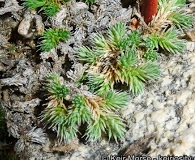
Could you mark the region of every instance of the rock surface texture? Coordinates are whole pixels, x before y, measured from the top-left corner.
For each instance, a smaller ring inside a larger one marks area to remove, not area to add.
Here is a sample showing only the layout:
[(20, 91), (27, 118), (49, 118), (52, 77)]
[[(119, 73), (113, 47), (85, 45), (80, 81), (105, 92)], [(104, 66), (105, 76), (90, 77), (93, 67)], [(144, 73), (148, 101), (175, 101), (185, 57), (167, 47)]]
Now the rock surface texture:
[[(186, 47), (185, 52), (179, 55), (160, 56), (159, 61), (162, 73), (158, 80), (149, 83), (142, 94), (134, 97), (130, 95), (130, 100), (128, 106), (121, 110), (121, 114), (127, 123), (128, 128), (124, 139), (117, 144), (114, 142), (109, 142), (105, 139), (93, 144), (76, 139), (69, 144), (60, 144), (56, 139), (55, 135), (52, 131), (44, 129), (43, 125), (40, 121), (40, 114), (44, 105), (45, 101), (43, 93), (43, 79), (49, 72), (54, 71), (60, 74), (69, 71), (71, 66), (65, 64), (75, 65), (75, 52), (81, 45), (85, 44), (89, 45), (95, 33), (106, 33), (108, 27), (119, 21), (128, 23), (133, 15), (133, 8), (122, 8), (120, 0), (97, 0), (95, 4), (89, 6), (84, 3), (72, 0), (65, 6), (61, 6), (60, 11), (50, 20), (44, 22), (45, 26), (49, 24), (53, 27), (64, 27), (71, 31), (71, 38), (66, 42), (60, 43), (55, 50), (54, 48), (51, 52), (43, 53), (36, 52), (34, 45), (36, 41), (33, 34), (30, 39), (26, 39), (17, 33), (17, 27), (24, 18), (22, 14), (27, 13), (23, 7), (19, 6), (17, 1), (14, 0), (11, 4), (5, 1), (5, 8), (15, 4), (15, 8), (11, 7), (9, 12), (13, 12), (13, 16), (6, 15), (6, 11), (2, 7), (0, 10), (0, 32), (0, 93), (1, 105), (5, 108), (8, 131), (10, 135), (17, 139), (15, 146), (15, 150), (18, 155), (20, 160), (87, 160), (99, 160), (102, 156), (119, 155), (123, 155), (126, 148), (138, 141), (145, 144), (144, 148), (139, 147), (135, 152), (130, 150), (128, 155), (137, 154), (142, 154), (153, 157), (171, 155), (180, 156), (184, 155), (195, 156), (195, 56), (195, 42), (191, 41), (186, 41)], [(187, 11), (195, 15), (194, 7), (195, 5), (194, 1), (189, 1)]]

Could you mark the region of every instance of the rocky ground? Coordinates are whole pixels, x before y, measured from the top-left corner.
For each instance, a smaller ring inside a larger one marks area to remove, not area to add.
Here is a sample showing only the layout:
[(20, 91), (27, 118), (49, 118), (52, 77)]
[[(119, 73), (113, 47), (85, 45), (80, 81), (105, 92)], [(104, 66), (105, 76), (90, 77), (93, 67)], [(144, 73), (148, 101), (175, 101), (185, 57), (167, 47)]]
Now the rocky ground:
[[(144, 93), (135, 97), (130, 96), (128, 106), (121, 111), (122, 116), (128, 124), (128, 126), (125, 138), (117, 144), (114, 142), (109, 142), (105, 139), (95, 144), (86, 142), (82, 138), (76, 139), (71, 144), (62, 144), (58, 143), (53, 132), (44, 128), (40, 121), (39, 116), (44, 106), (45, 100), (43, 94), (43, 85), (42, 80), (50, 71), (54, 71), (60, 74), (62, 74), (69, 70), (74, 64), (75, 59), (74, 54), (77, 48), (83, 44), (90, 44), (91, 39), (96, 32), (104, 33), (108, 27), (118, 21), (128, 23), (134, 12), (132, 8), (123, 8), (119, 0), (98, 0), (89, 8), (85, 3), (72, 1), (65, 6), (62, 6), (60, 12), (50, 20), (43, 16), (42, 22), (48, 27), (64, 27), (71, 31), (71, 38), (65, 43), (60, 43), (57, 48), (47, 53), (40, 52), (36, 47), (39, 40), (36, 36), (36, 24), (24, 29), (28, 30), (26, 35), (23, 31), (18, 33), (18, 28), (21, 23), (27, 16), (31, 16), (31, 23), (36, 23), (36, 19), (37, 13), (32, 13), (24, 8), (21, 1), (11, 0), (0, 0), (0, 79), (1, 105), (5, 108), (8, 133), (14, 140), (8, 144), (13, 147), (18, 159), (25, 160), (70, 160), (86, 160), (99, 159), (103, 156), (118, 155), (145, 155), (155, 157), (159, 155), (172, 155), (179, 156), (186, 155), (195, 156), (195, 119), (194, 115), (195, 111), (195, 44), (192, 37), (187, 36), (185, 52), (178, 55), (160, 56), (159, 61), (161, 68), (161, 76), (154, 82), (150, 82), (146, 87)], [(189, 1), (186, 9), (190, 14), (195, 15), (195, 5), (194, 1)], [(26, 37), (32, 33), (31, 38)], [(0, 144), (4, 147), (6, 142)]]

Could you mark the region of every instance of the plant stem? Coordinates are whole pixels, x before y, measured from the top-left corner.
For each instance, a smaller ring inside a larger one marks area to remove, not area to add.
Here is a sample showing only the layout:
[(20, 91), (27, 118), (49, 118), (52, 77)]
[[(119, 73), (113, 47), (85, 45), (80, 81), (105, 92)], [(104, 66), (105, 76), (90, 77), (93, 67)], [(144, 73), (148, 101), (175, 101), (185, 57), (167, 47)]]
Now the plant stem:
[(141, 10), (141, 14), (144, 18), (145, 23), (148, 24), (150, 22), (151, 22), (153, 16), (157, 13), (158, 1), (159, 0), (143, 0)]

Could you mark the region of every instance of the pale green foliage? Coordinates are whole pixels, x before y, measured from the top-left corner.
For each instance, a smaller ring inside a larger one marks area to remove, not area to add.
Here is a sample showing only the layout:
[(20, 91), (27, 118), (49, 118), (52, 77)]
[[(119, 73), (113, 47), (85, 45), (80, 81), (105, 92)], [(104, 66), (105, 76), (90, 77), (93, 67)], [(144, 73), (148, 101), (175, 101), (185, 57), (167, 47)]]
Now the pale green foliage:
[[(35, 9), (39, 8), (44, 11), (44, 12), (48, 17), (52, 17), (53, 16), (57, 13), (59, 9), (60, 1), (52, 0), (25, 0), (24, 3), (25, 6), (31, 9)], [(59, 4), (57, 3), (58, 1), (59, 3)]]
[(45, 0), (25, 0), (24, 3), (24, 5), (31, 9), (35, 9), (43, 6), (47, 3), (46, 2)]
[(176, 53), (180, 53), (182, 52), (184, 47), (184, 43), (183, 40), (178, 39), (177, 37), (178, 35), (176, 31), (172, 29), (168, 29), (170, 30), (166, 31), (164, 35), (158, 37), (157, 41), (158, 41), (159, 46), (165, 50), (169, 51), (167, 52)]
[[(133, 94), (137, 94), (142, 91), (147, 80), (154, 80), (159, 74), (159, 67), (154, 63), (150, 61), (144, 61), (139, 58), (139, 53), (143, 53), (147, 50), (146, 45), (149, 43), (146, 43), (141, 35), (138, 31), (133, 31), (129, 34), (127, 33), (125, 25), (120, 22), (108, 29), (108, 36), (106, 37), (100, 34), (94, 38), (94, 43), (93, 50), (85, 47), (81, 47), (78, 51), (78, 58), (79, 60), (89, 64), (88, 73), (87, 72), (88, 77), (88, 81), (87, 83), (93, 91), (95, 91), (97, 94), (105, 92), (112, 88), (113, 88), (114, 84), (118, 82), (125, 83), (129, 86), (130, 90)], [(155, 46), (150, 50), (155, 51), (153, 50), (159, 46)]]
[[(64, 3), (71, 1), (69, 0), (24, 0), (24, 5), (29, 8), (32, 9), (38, 9), (43, 10), (45, 14), (49, 17), (51, 17), (55, 15), (59, 10), (61, 4), (62, 5)], [(95, 0), (85, 0), (83, 1), (87, 3), (88, 4), (90, 4), (95, 2)]]
[(181, 29), (182, 28), (188, 28), (192, 26), (192, 16), (186, 13), (183, 9), (185, 6), (186, 0), (159, 0), (159, 10), (161, 13), (161, 17), (162, 15), (165, 19), (165, 14), (168, 21), (169, 19), (176, 27)]
[(47, 78), (48, 86), (47, 88), (48, 92), (56, 98), (61, 99), (61, 98), (65, 98), (66, 96), (69, 92), (69, 89), (65, 86), (67, 85), (61, 84), (61, 83), (58, 76), (53, 74), (54, 75), (49, 75)]
[(105, 127), (105, 122), (102, 117), (104, 116), (99, 116), (101, 117), (97, 120), (92, 121), (87, 129), (86, 134), (87, 135), (87, 139), (91, 140), (89, 139), (91, 139), (95, 141), (96, 141), (102, 136), (102, 132), (106, 132), (105, 129), (106, 125)]
[(175, 25), (177, 28), (188, 28), (192, 26), (192, 16), (188, 14), (184, 13), (174, 12), (170, 14), (170, 17), (172, 21)]
[[(124, 137), (125, 129), (124, 130), (125, 125), (121, 118), (120, 118), (116, 116), (111, 114), (108, 114), (103, 117), (105, 121), (106, 128), (108, 128), (108, 132), (109, 140), (112, 136), (115, 140), (116, 142), (119, 137), (119, 139)], [(113, 128), (116, 128), (114, 131)]]
[(147, 50), (144, 54), (143, 57), (148, 60), (155, 61), (157, 59), (158, 55), (157, 51), (153, 50), (149, 50), (151, 49)]
[(159, 49), (160, 46), (162, 49), (167, 51), (171, 53), (181, 53), (183, 51), (184, 47), (184, 41), (178, 38), (177, 39), (178, 35), (177, 31), (171, 28), (171, 29), (168, 30), (160, 35), (155, 33), (151, 35), (152, 36), (146, 38), (146, 46), (150, 48), (155, 48)]
[(134, 52), (130, 50), (127, 50), (125, 53), (121, 54), (120, 58), (119, 56), (119, 62), (118, 60), (119, 66), (123, 69), (127, 69), (127, 71), (130, 67), (135, 65), (138, 61), (137, 57), (137, 53)]
[(64, 107), (66, 106), (56, 105), (57, 106), (53, 105), (52, 106), (48, 106), (45, 111), (43, 120), (47, 123), (45, 124), (50, 124), (50, 127), (53, 127), (58, 125), (64, 123), (65, 119), (66, 119), (67, 109)]
[(75, 91), (75, 86), (70, 85), (66, 85), (62, 77), (60, 77), (56, 74), (52, 74), (47, 77), (46, 82), (46, 89), (49, 94), (47, 106), (42, 113), (42, 121), (50, 128), (57, 132), (57, 135), (61, 141), (70, 141), (78, 135), (79, 131), (79, 127), (83, 125), (87, 126), (86, 134), (88, 141), (95, 141), (101, 138), (104, 131), (109, 139), (113, 138), (115, 140), (121, 139), (124, 135), (125, 131), (125, 125), (122, 121), (118, 114), (118, 110), (124, 107), (127, 103), (127, 98), (128, 98), (126, 93), (112, 91), (112, 90), (103, 94), (95, 95), (91, 92), (87, 91), (84, 92), (78, 88)]
[(127, 94), (121, 92), (109, 91), (105, 93), (104, 98), (106, 102), (105, 103), (108, 108), (115, 110), (115, 109), (119, 109), (126, 105), (127, 101)]
[(57, 126), (57, 130), (55, 131), (57, 131), (57, 135), (60, 139), (60, 141), (69, 142), (77, 136), (77, 132), (78, 132), (76, 127), (75, 126), (73, 127), (67, 124), (65, 120), (65, 123), (62, 123)]
[(96, 61), (96, 57), (92, 50), (90, 48), (86, 47), (83, 47), (78, 50), (79, 57), (78, 55), (79, 60), (89, 63), (95, 63)]
[(161, 49), (168, 52), (173, 53), (182, 53), (184, 46), (184, 42), (178, 38), (178, 32), (172, 28), (168, 29), (168, 30), (145, 35), (137, 31), (133, 31), (129, 34), (127, 33), (126, 28), (124, 24), (120, 22), (113, 26), (109, 28), (107, 37), (100, 34), (94, 37), (94, 45), (92, 50), (88, 47), (82, 47), (78, 51), (78, 59), (83, 62), (88, 64), (89, 68), (87, 69), (86, 73), (88, 77), (87, 82), (91, 90), (97, 94), (105, 92), (113, 88), (114, 84), (119, 82), (126, 83), (129, 87), (130, 91), (134, 94), (138, 94), (143, 91), (145, 84), (149, 80), (153, 80), (157, 78), (160, 73), (158, 65), (155, 62), (158, 56), (158, 51)]
[(136, 55), (133, 53), (129, 52), (129, 53), (125, 55), (120, 58), (120, 63), (119, 63), (121, 70), (121, 76), (124, 81), (130, 86), (130, 90), (134, 93), (137, 94), (143, 91), (144, 83), (145, 82), (148, 80), (152, 80), (156, 78), (159, 74), (159, 69), (156, 64), (149, 61), (149, 62), (142, 63), (141, 65), (137, 66), (133, 65), (136, 63), (136, 59), (131, 55)]
[[(114, 138), (114, 139), (117, 143), (117, 140), (123, 138), (125, 133), (125, 125), (122, 120), (122, 119), (115, 115), (111, 113), (109, 114), (101, 115), (99, 119), (96, 121), (91, 122), (91, 124), (87, 129), (86, 135), (88, 139), (92, 139), (97, 140), (102, 136), (102, 130), (104, 133), (108, 133), (108, 137), (109, 139)], [(97, 132), (94, 132), (95, 131)]]
[(70, 36), (70, 32), (63, 29), (49, 29), (45, 31), (44, 32), (41, 43), (40, 47), (42, 51), (49, 51), (55, 47), (58, 43), (62, 41), (66, 41), (69, 37)]
[(126, 27), (125, 24), (121, 23), (118, 23), (114, 26), (110, 27), (110, 29), (108, 31), (108, 44), (114, 49), (121, 49), (122, 44), (124, 43), (125, 31)]
[(59, 4), (54, 3), (56, 2), (53, 2), (49, 3), (42, 7), (42, 10), (44, 10), (44, 12), (48, 17), (52, 17), (53, 16), (58, 12), (59, 8)]
[(80, 125), (85, 123), (89, 123), (90, 122), (92, 117), (91, 118), (91, 114), (88, 107), (87, 106), (85, 102), (85, 98), (81, 95), (76, 95), (72, 100), (71, 112), (69, 112), (69, 116), (68, 121), (69, 124), (74, 126), (76, 125)]
[(145, 44), (145, 45), (147, 48), (147, 50), (151, 50), (149, 51), (156, 49), (154, 48), (159, 49), (159, 45), (158, 40), (159, 36), (158, 38), (159, 35), (158, 35), (154, 33), (155, 34), (151, 34), (150, 36), (144, 38)]
[[(179, 38), (179, 34), (181, 33), (182, 29), (184, 29), (188, 28), (192, 26), (192, 16), (188, 14), (184, 11), (185, 3), (186, 5), (186, 0), (159, 0), (158, 3), (159, 3), (159, 7), (158, 11), (156, 15), (153, 19), (151, 23), (152, 24), (149, 24), (150, 29), (150, 33), (147, 33), (145, 37), (144, 36), (145, 46), (148, 48), (146, 53), (147, 53), (144, 57), (152, 57), (152, 58), (156, 56), (156, 53), (151, 50), (158, 49), (156, 50), (162, 49), (167, 52), (172, 53), (182, 53), (184, 46), (184, 41), (180, 39)], [(151, 52), (151, 56), (150, 55)]]
[(146, 82), (148, 80), (152, 80), (156, 78), (159, 74), (159, 67), (154, 63), (149, 61), (141, 64), (142, 65), (137, 66), (135, 65), (136, 63), (136, 54), (132, 52), (128, 52), (130, 53), (124, 55), (120, 57), (119, 63), (120, 69), (121, 70), (120, 75), (121, 79), (127, 83), (130, 87), (130, 91), (132, 91), (132, 93), (136, 94), (141, 93), (144, 87), (144, 82)]
[(49, 106), (43, 111), (42, 116), (43, 117), (42, 120), (49, 128), (53, 128), (57, 133), (57, 135), (60, 139), (62, 141), (69, 141), (73, 139), (76, 135), (76, 130), (75, 126), (68, 125), (67, 120), (67, 109), (63, 106), (57, 105), (56, 107), (55, 105), (50, 107)]
[(99, 56), (104, 54), (106, 52), (104, 51), (109, 51), (109, 47), (110, 47), (108, 43), (104, 37), (103, 35), (96, 35), (95, 40), (94, 38), (94, 42), (95, 46), (94, 44), (95, 49), (94, 52), (96, 56)]
[(89, 74), (87, 78), (88, 78), (87, 84), (89, 87), (90, 91), (91, 91), (98, 95), (101, 95), (105, 93), (109, 90), (110, 90), (112, 85), (111, 84), (109, 81), (105, 82), (105, 80), (103, 76), (102, 77), (94, 74), (95, 75)]
[(130, 33), (124, 41), (123, 39), (123, 49), (126, 49), (127, 47), (131, 49), (132, 51), (136, 51), (137, 47), (139, 46), (142, 41), (142, 38), (141, 33), (135, 30), (136, 31), (132, 31), (131, 34)]
[(169, 11), (173, 12), (173, 11), (177, 10), (185, 5), (186, 1), (187, 0), (159, 0), (158, 3), (159, 3), (159, 7), (163, 7), (164, 12), (168, 12)]

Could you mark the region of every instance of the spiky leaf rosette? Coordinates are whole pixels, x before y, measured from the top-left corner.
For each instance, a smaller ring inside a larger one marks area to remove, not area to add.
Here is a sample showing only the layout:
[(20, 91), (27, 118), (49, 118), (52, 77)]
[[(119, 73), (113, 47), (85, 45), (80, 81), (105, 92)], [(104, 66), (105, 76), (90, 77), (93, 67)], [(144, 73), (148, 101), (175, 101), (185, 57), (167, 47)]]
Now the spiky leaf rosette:
[(105, 116), (104, 116), (106, 128), (108, 131), (108, 135), (109, 139), (114, 138), (115, 141), (117, 141), (117, 139), (120, 139), (124, 137), (125, 131), (125, 124), (122, 119), (117, 116), (113, 114), (109, 114)]
[(47, 76), (47, 91), (49, 92), (50, 96), (54, 98), (55, 99), (65, 99), (67, 95), (69, 92), (69, 91), (68, 87), (64, 84), (63, 83), (62, 79), (57, 75), (55, 74), (51, 74)]
[(108, 91), (112, 88), (112, 83), (111, 85), (110, 81), (105, 81), (105, 80), (103, 75), (100, 76), (96, 74), (88, 74), (87, 78), (88, 78), (87, 84), (89, 88), (89, 90), (98, 95), (102, 95)]
[(58, 4), (54, 2), (49, 2), (47, 3), (40, 9), (44, 10), (44, 14), (48, 16), (48, 17), (52, 17), (53, 16), (58, 12), (59, 8), (59, 4)]
[(40, 47), (42, 51), (47, 51), (45, 52), (49, 51), (55, 47), (58, 43), (62, 41), (66, 41), (69, 37), (70, 36), (70, 32), (63, 29), (49, 29), (45, 31), (44, 32), (41, 43)]
[[(60, 141), (66, 142), (71, 140), (76, 137), (79, 132), (79, 128), (82, 124), (87, 126), (86, 134), (89, 141), (95, 141), (101, 138), (103, 132), (107, 133), (109, 138), (115, 139), (116, 141), (124, 136), (125, 126), (118, 114), (118, 110), (125, 106), (128, 98), (126, 93), (116, 92), (111, 90), (107, 92), (103, 92), (102, 94), (96, 95), (89, 91), (81, 89), (76, 85), (71, 83), (65, 85), (63, 78), (56, 74), (52, 74), (47, 77), (46, 84), (46, 89), (49, 94), (47, 106), (42, 112), (42, 121), (50, 128), (57, 132), (57, 136), (59, 137)], [(103, 127), (102, 124), (106, 124)]]
[(130, 91), (132, 91), (132, 93), (136, 94), (141, 93), (144, 87), (144, 82), (146, 82), (148, 80), (154, 80), (159, 74), (159, 67), (154, 63), (150, 61), (146, 62), (143, 63), (139, 65), (135, 65), (137, 62), (136, 53), (130, 51), (130, 52), (127, 53), (121, 56), (119, 60), (120, 76), (122, 80), (122, 82), (126, 82), (130, 87)]
[(79, 58), (80, 60), (84, 62), (92, 64), (96, 62), (97, 59), (95, 58), (97, 58), (93, 51), (93, 50), (88, 47), (82, 47), (78, 50)]
[(51, 105), (48, 105), (42, 113), (42, 120), (45, 124), (47, 126), (57, 132), (57, 136), (60, 140), (61, 141), (68, 142), (74, 138), (76, 136), (77, 130), (76, 126), (74, 126), (68, 125), (67, 119), (68, 117), (68, 110), (64, 104), (58, 104), (54, 105), (54, 103), (51, 107)]
[(63, 79), (56, 74), (51, 74), (47, 76), (46, 81), (46, 88), (49, 95), (48, 99), (49, 101), (46, 108), (45, 109), (42, 113), (42, 115), (41, 117), (46, 126), (48, 126), (57, 132), (57, 136), (59, 137), (61, 141), (68, 141), (74, 138), (76, 135), (77, 130), (76, 130), (75, 126), (68, 126), (67, 123), (67, 119), (68, 109), (63, 102), (69, 92), (70, 92), (67, 86), (63, 83)]
[(59, 104), (55, 106), (54, 105), (52, 106), (46, 106), (48, 107), (44, 110), (43, 114), (44, 113), (43, 119), (42, 119), (45, 123), (50, 125), (50, 127), (55, 127), (60, 124), (64, 123), (67, 116), (67, 110), (65, 106), (63, 105), (59, 105)]
[(59, 10), (59, 6), (61, 2), (57, 0), (58, 1), (54, 0), (25, 0), (24, 3), (25, 6), (31, 9), (35, 9), (40, 8), (40, 10), (43, 10), (45, 14), (49, 17), (51, 17), (55, 15), (58, 11)]
[[(32, 9), (39, 9), (44, 11), (45, 15), (49, 16), (47, 17), (51, 17), (53, 16), (59, 11), (60, 5), (63, 5), (61, 4), (71, 1), (69, 0), (24, 0), (24, 5), (29, 8)], [(95, 2), (95, 0), (85, 0), (83, 1), (87, 3), (88, 4), (90, 4)]]
[(170, 52), (171, 53), (181, 53), (183, 51), (184, 47), (184, 41), (178, 38), (178, 32), (175, 30), (171, 28), (164, 32), (161, 32), (161, 34), (155, 33), (152, 34), (145, 39), (146, 45), (149, 48), (155, 48), (159, 49), (159, 47), (166, 51)]
[(109, 139), (114, 138), (114, 139), (117, 143), (117, 140), (123, 138), (125, 133), (125, 123), (123, 123), (122, 119), (116, 115), (112, 113), (107, 113), (109, 114), (101, 114), (99, 118), (97, 120), (93, 120), (89, 126), (88, 126), (86, 134), (88, 140), (92, 141), (96, 141), (101, 138), (103, 133), (107, 133), (109, 138)]
[(117, 51), (119, 49), (121, 49), (121, 47), (124, 42), (125, 32), (125, 28), (126, 28), (125, 24), (121, 23), (118, 23), (114, 26), (110, 27), (110, 29), (108, 31), (108, 44), (110, 45), (110, 49), (114, 51), (114, 50)]
[(192, 26), (192, 16), (191, 16), (185, 12), (183, 8), (185, 7), (185, 0), (159, 0), (159, 7), (158, 11), (156, 15), (153, 19), (151, 23), (149, 25), (152, 31), (153, 32), (157, 31), (161, 31), (162, 29), (166, 29), (171, 26), (179, 28), (188, 28)]
[(122, 49), (126, 50), (129, 49), (135, 52), (136, 52), (140, 44), (141, 42), (142, 44), (142, 37), (141, 32), (139, 32), (135, 30), (136, 31), (132, 31), (130, 35), (129, 33), (127, 37), (126, 35), (126, 39), (123, 39), (122, 48)]
[(94, 39), (94, 50), (87, 47), (81, 47), (78, 51), (78, 59), (83, 62), (88, 64), (89, 68), (87, 72), (89, 82), (87, 82), (91, 89), (98, 94), (100, 94), (113, 88), (114, 84), (118, 82), (125, 83), (130, 86), (130, 90), (134, 94), (138, 94), (143, 90), (144, 84), (148, 80), (154, 80), (159, 74), (159, 67), (155, 63), (149, 62), (143, 62), (143, 58), (140, 58), (140, 53), (141, 53), (148, 49), (141, 43), (145, 43), (145, 42), (138, 31), (133, 31), (129, 34), (126, 30), (126, 28), (124, 24), (120, 22), (113, 26), (108, 30), (108, 36), (106, 37), (102, 35), (97, 35)]
[(47, 17), (51, 17), (53, 16), (58, 12), (60, 5), (64, 2), (68, 2), (68, 0), (25, 0), (24, 3), (25, 6), (31, 9), (39, 9), (44, 11), (45, 15), (49, 16)]
[(124, 92), (109, 91), (104, 94), (105, 103), (106, 107), (114, 111), (116, 109), (120, 109), (124, 106), (126, 105), (127, 101), (127, 94), (123, 93)]
[(71, 126), (80, 125), (85, 123), (89, 123), (90, 122), (92, 117), (88, 107), (86, 104), (85, 99), (85, 97), (81, 95), (76, 95), (72, 100), (72, 105), (70, 109), (70, 111), (68, 117), (68, 124)]

